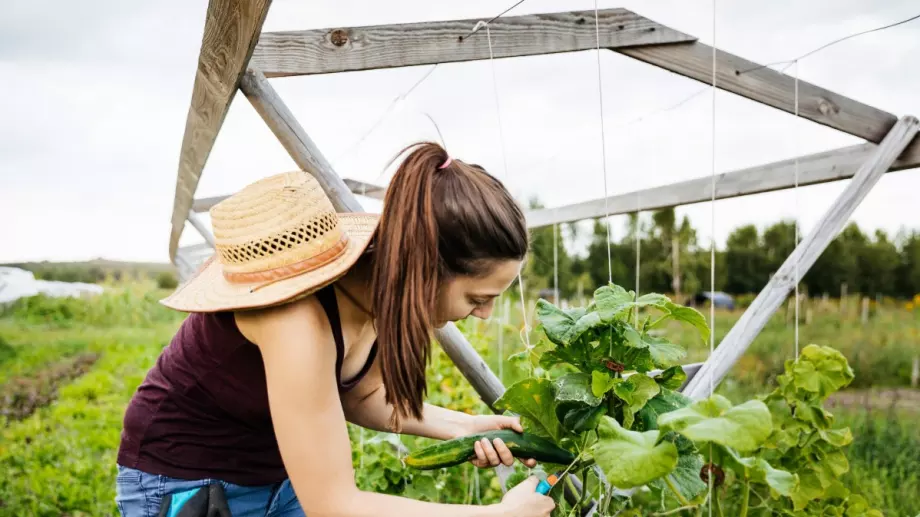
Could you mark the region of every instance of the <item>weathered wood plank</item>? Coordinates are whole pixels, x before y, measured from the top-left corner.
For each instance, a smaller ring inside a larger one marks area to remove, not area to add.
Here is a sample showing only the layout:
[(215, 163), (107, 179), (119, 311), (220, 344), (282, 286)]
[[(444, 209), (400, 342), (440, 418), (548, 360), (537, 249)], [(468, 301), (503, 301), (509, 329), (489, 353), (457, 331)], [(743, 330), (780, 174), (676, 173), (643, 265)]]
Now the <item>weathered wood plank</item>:
[(197, 213), (192, 210), (190, 210), (188, 214), (188, 220), (204, 239), (206, 243), (213, 247), (215, 243), (214, 235)]
[(856, 208), (917, 133), (920, 123), (914, 116), (902, 117), (857, 172), (844, 190), (811, 232), (805, 236), (721, 342), (697, 374), (686, 386), (684, 394), (696, 399), (708, 398), (710, 384), (717, 386), (747, 349), (770, 318), (795, 287), (796, 263), (800, 279), (804, 276), (820, 255), (844, 227)]
[(345, 183), (334, 171), (329, 163), (303, 129), (261, 72), (255, 69), (250, 69), (245, 74), (240, 84), (240, 89), (251, 103), (297, 164), (302, 169), (316, 177), (321, 186), (329, 196), (336, 210), (340, 212), (361, 212), (362, 208)]
[[(358, 212), (363, 210), (357, 198), (345, 185), (309, 138), (264, 76), (258, 70), (250, 70), (241, 84), (241, 88), (296, 162), (316, 178), (337, 209)], [(487, 404), (491, 405), (504, 391), (504, 387), (498, 378), (490, 372), (487, 365), (455, 325), (450, 322), (444, 327), (435, 331), (435, 336), (445, 351)]]
[(349, 188), (352, 193), (380, 200), (384, 199), (386, 188), (387, 187), (347, 178), (344, 178), (344, 182)]
[[(642, 211), (659, 209), (711, 201), (712, 179), (707, 176), (624, 194), (610, 196), (602, 198), (551, 208), (528, 211), (526, 215), (529, 228), (536, 228), (561, 223), (601, 217), (607, 213), (615, 215), (636, 212), (637, 205)], [(715, 179), (715, 199), (724, 199), (791, 188), (795, 186), (795, 158), (757, 166), (719, 174)], [(806, 186), (851, 178), (876, 148), (876, 144), (865, 143), (798, 157), (799, 185)], [(902, 159), (895, 161), (890, 170), (903, 170), (917, 165)]]
[(174, 203), (171, 221), (169, 252), (170, 260), (174, 257), (182, 231), (202, 172), (261, 31), (271, 0), (209, 0), (198, 64), (180, 154)]
[[(798, 83), (800, 116), (826, 126), (831, 127), (876, 143), (881, 141), (897, 121), (897, 116), (830, 91), (800, 79)], [(795, 79), (791, 76), (720, 50), (716, 50), (716, 86), (722, 89), (790, 113), (795, 113)], [(617, 52), (707, 84), (712, 84), (712, 47), (698, 42), (690, 42), (671, 45), (612, 49)]]
[[(489, 45), (484, 29), (464, 40), (459, 39), (471, 31), (480, 19), (396, 24), (392, 25), (332, 28), (298, 31), (268, 32), (262, 34), (252, 57), (252, 63), (268, 77), (307, 75), (489, 59)], [(597, 47), (594, 10), (501, 17), (489, 24), (494, 58), (504, 58), (589, 50)], [(691, 41), (697, 39), (621, 8), (598, 11), (601, 48), (616, 48), (639, 45), (653, 45)]]

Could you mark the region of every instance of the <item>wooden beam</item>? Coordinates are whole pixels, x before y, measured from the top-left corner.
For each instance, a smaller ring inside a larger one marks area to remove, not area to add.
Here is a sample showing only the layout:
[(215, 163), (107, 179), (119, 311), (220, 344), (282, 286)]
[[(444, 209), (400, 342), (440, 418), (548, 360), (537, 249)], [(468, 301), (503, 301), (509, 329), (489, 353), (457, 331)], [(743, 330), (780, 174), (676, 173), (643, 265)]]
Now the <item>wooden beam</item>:
[[(878, 144), (898, 121), (895, 115), (830, 91), (800, 79), (798, 84), (800, 116), (823, 125), (834, 128)], [(721, 50), (716, 50), (716, 87), (790, 113), (795, 113), (795, 78), (791, 76)], [(706, 84), (712, 84), (713, 48), (695, 41), (665, 46), (652, 46), (612, 49), (617, 52)], [(915, 164), (920, 164), (920, 139), (916, 139), (905, 153), (905, 159)]]
[[(355, 195), (348, 189), (304, 131), (262, 74), (256, 70), (248, 71), (240, 87), (268, 125), (298, 164), (304, 166), (305, 170), (315, 176), (326, 193), (337, 207), (345, 207), (347, 211), (358, 212), (363, 210)], [(444, 327), (435, 331), (435, 336), (445, 351), (483, 399), (490, 407), (504, 391), (504, 387), (500, 381), (491, 371), (476, 351), (454, 324), (449, 323)]]
[(329, 163), (275, 92), (264, 75), (258, 69), (250, 69), (245, 74), (240, 84), (240, 89), (276, 136), (298, 166), (316, 177), (321, 186), (329, 196), (335, 209), (340, 212), (361, 212), (362, 207), (355, 197), (351, 195), (347, 185), (334, 171)]
[(180, 154), (177, 181), (171, 223), (169, 250), (170, 260), (174, 257), (203, 169), (253, 51), (272, 0), (210, 0), (206, 14), (203, 36), (188, 114)]
[(343, 180), (352, 193), (380, 200), (384, 199), (384, 197), (386, 190), (386, 186), (382, 186), (347, 178)]
[(194, 211), (190, 210), (188, 214), (188, 220), (204, 239), (206, 243), (213, 247), (215, 243), (214, 235), (201, 218)]
[(844, 227), (856, 208), (917, 133), (920, 123), (914, 116), (902, 117), (857, 172), (844, 190), (811, 232), (805, 236), (721, 342), (694, 378), (688, 383), (684, 393), (694, 399), (702, 399), (709, 396), (709, 385), (717, 386), (747, 349), (776, 310), (780, 307), (796, 284), (796, 270), (800, 280), (830, 243)]
[[(380, 200), (384, 197), (386, 186), (382, 186), (347, 178), (343, 178), (343, 182), (352, 193)], [(207, 212), (215, 205), (230, 196), (228, 195), (221, 195), (212, 197), (195, 199), (192, 206), (192, 211), (197, 212)]]
[[(299, 31), (268, 32), (261, 34), (251, 62), (268, 77), (308, 75), (490, 59), (486, 30), (482, 29), (466, 39), (460, 39), (470, 33), (481, 19), (460, 20), (353, 27), (338, 27)], [(597, 47), (594, 10), (500, 17), (489, 24), (494, 58), (504, 58), (589, 50)], [(600, 48), (617, 48), (640, 45), (658, 45), (679, 42), (695, 41), (695, 38), (621, 8), (599, 10)]]
[[(795, 187), (795, 166), (798, 159), (799, 185), (804, 186), (836, 181), (853, 177), (860, 167), (877, 149), (877, 144), (864, 143), (720, 174), (715, 177), (715, 199), (724, 199), (791, 188)], [(533, 228), (600, 217), (606, 214), (617, 215), (636, 212), (638, 206), (640, 211), (659, 209), (710, 201), (712, 181), (708, 176), (628, 193), (609, 196), (605, 199), (601, 198), (553, 208), (533, 210), (526, 213), (528, 227)], [(890, 170), (903, 170), (917, 165), (902, 159), (895, 161)]]

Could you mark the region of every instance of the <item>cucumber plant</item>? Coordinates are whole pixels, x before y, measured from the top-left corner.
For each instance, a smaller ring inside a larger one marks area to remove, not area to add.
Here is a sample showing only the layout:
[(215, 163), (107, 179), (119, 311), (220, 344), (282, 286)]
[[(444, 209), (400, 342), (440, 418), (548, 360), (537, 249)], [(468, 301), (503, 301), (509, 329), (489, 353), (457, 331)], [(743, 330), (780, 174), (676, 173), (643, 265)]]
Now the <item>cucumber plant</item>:
[[(656, 333), (668, 321), (694, 326), (705, 343), (711, 332), (702, 314), (656, 293), (639, 296), (613, 283), (598, 288), (589, 306), (562, 309), (541, 298), (537, 303), (538, 330), (543, 334), (538, 345), (510, 357), (529, 372), (527, 377), (509, 387), (495, 407), (521, 416), (526, 433), (542, 437), (575, 454), (575, 460), (562, 467), (581, 478), (586, 495), (598, 500), (595, 515), (695, 515), (710, 505), (718, 515), (816, 515), (877, 516), (861, 496), (849, 493), (838, 480), (849, 469), (842, 448), (853, 439), (848, 429), (833, 429), (833, 416), (822, 407), (828, 395), (850, 383), (854, 375), (844, 357), (832, 348), (810, 345), (802, 350), (799, 360), (789, 360), (774, 392), (737, 404), (718, 394), (696, 402), (678, 392), (687, 377), (679, 363), (686, 355), (686, 349)], [(557, 515), (579, 514), (589, 497), (571, 506), (561, 498), (560, 482), (551, 493), (557, 501)]]

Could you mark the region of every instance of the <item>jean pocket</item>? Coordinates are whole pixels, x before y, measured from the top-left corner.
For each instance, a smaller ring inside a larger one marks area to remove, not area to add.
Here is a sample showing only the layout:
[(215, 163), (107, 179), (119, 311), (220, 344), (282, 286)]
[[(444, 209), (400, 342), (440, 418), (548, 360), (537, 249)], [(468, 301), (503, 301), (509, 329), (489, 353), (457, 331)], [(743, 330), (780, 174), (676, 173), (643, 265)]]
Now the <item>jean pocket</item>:
[(140, 482), (144, 473), (138, 470), (118, 465), (118, 471), (116, 477), (116, 484), (136, 484)]

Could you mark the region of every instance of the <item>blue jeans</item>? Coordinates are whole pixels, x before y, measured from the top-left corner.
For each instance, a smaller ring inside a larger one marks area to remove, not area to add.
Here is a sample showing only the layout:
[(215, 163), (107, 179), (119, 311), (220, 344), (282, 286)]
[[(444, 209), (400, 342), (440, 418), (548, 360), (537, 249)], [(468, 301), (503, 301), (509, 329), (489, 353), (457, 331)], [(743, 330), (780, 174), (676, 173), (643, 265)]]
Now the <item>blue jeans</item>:
[[(206, 486), (215, 480), (206, 479), (196, 480), (186, 480), (148, 473), (119, 465), (116, 480), (116, 503), (122, 517), (156, 517), (160, 509), (161, 502), (169, 494)], [(231, 513), (233, 517), (306, 517), (288, 479), (281, 483), (254, 487), (236, 485), (221, 481)]]

